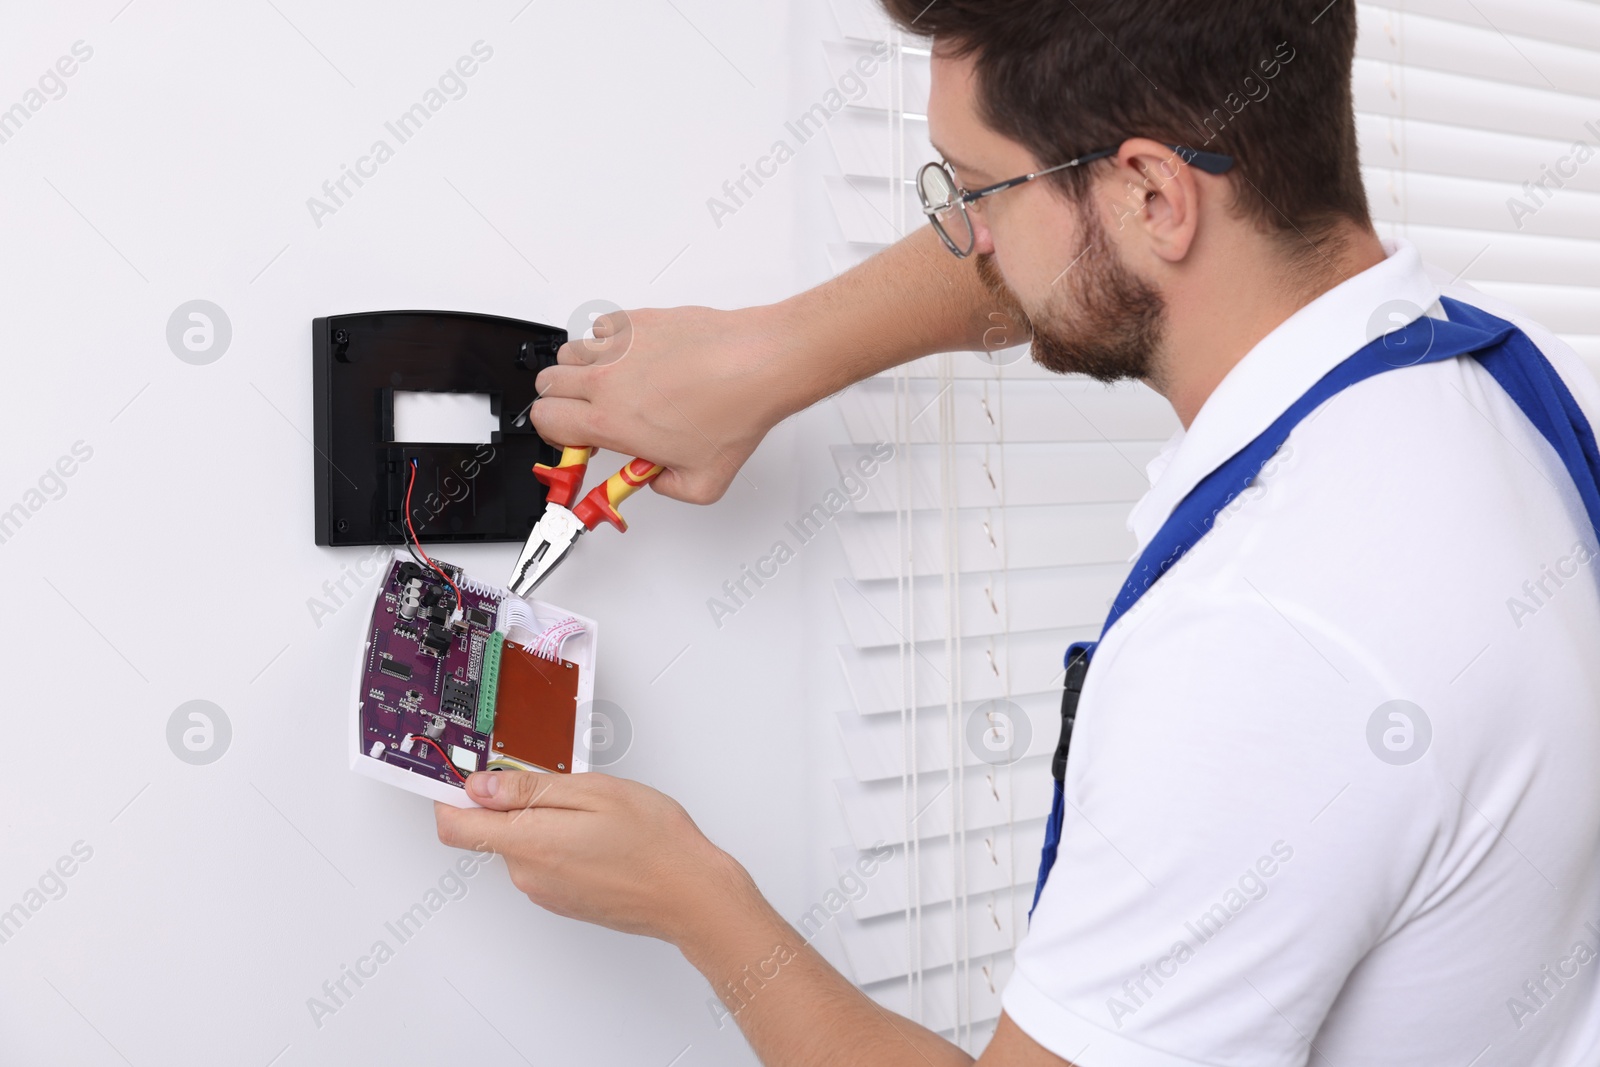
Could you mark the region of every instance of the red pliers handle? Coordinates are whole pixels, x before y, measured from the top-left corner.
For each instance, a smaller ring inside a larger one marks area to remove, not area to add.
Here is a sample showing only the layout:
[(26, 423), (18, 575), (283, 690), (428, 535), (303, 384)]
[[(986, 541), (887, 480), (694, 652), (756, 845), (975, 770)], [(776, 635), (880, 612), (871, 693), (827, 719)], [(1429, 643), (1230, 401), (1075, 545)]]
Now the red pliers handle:
[(596, 449), (591, 447), (568, 447), (563, 449), (562, 456), (557, 466), (538, 464), (533, 468), (536, 478), (548, 487), (547, 503), (569, 508), (590, 531), (603, 519), (624, 532), (628, 525), (616, 509), (628, 497), (654, 479), (664, 468), (660, 465), (636, 457), (590, 492), (574, 506), (572, 502), (582, 488), (588, 463)]

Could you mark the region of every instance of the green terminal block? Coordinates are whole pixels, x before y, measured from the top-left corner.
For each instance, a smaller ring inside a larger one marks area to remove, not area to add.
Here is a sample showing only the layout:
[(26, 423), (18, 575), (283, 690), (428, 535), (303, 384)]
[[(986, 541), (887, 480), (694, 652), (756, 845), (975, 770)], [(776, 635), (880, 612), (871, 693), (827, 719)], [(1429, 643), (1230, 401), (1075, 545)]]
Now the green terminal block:
[(486, 735), (492, 731), (494, 721), (500, 666), (505, 637), (503, 633), (497, 631), (492, 633), (484, 650), (478, 685), (478, 701), (475, 724), (476, 732)]

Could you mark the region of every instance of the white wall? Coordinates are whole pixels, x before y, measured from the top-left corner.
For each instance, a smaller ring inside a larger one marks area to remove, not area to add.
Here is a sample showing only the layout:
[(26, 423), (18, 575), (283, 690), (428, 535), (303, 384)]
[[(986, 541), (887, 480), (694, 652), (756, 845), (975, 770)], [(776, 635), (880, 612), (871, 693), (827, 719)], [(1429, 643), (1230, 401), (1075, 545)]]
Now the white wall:
[[(10, 9), (0, 16), (0, 108), (10, 106), (79, 40), (93, 53), (0, 149), (0, 332), (6, 379), (0, 506), (41, 504), (0, 547), (6, 608), (0, 615), (6, 750), (1, 778), (0, 909), (12, 906), (80, 840), (93, 854), (0, 950), (0, 1060), (19, 1063), (254, 1064), (612, 1062), (751, 1063), (737, 1033), (712, 1025), (706, 985), (667, 947), (550, 917), (519, 897), (496, 862), (318, 1028), (306, 1001), (386, 934), (383, 924), (420, 899), (458, 855), (436, 843), (430, 803), (350, 774), (344, 749), (346, 702), (374, 585), (316, 626), (307, 603), (365, 553), (312, 545), (309, 320), (323, 314), (410, 307), (464, 309), (563, 324), (579, 303), (740, 305), (777, 298), (824, 275), (816, 162), (801, 156), (718, 228), (704, 202), (778, 136), (793, 106), (826, 86), (814, 25), (789, 34), (790, 4), (703, 0), (439, 4), (109, 1)], [(801, 914), (827, 875), (827, 777), (807, 764), (831, 732), (800, 696), (818, 645), (800, 642), (808, 576), (794, 567), (718, 631), (704, 600), (761, 550), (828, 466), (817, 415), (780, 427), (718, 509), (698, 510), (647, 495), (630, 503), (631, 533), (599, 532), (541, 592), (604, 623), (598, 694), (627, 710), (637, 738), (618, 770), (678, 796), (712, 837), (743, 859), (785, 915)], [(494, 55), (342, 208), (315, 225), (305, 201), (356, 158), (478, 40)], [(191, 699), (214, 701), (233, 724), (231, 745), (218, 763), (190, 767), (167, 748), (167, 719)], [(164, 337), (172, 310), (195, 297), (219, 304), (232, 324), (231, 347), (208, 366), (180, 362)], [(499, 581), (516, 546), (444, 550), (445, 558)], [(54, 500), (27, 495), (78, 441), (93, 451)]]

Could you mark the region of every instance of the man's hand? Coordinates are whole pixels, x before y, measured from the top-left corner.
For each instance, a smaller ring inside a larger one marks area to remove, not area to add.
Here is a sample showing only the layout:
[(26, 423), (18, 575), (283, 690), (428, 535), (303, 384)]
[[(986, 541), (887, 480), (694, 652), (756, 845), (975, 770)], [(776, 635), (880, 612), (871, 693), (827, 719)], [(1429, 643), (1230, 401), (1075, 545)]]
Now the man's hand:
[(722, 312), (700, 306), (612, 313), (595, 319), (593, 340), (570, 340), (558, 353), (558, 366), (544, 369), (535, 381), (539, 396), (529, 416), (541, 436), (551, 443), (596, 446), (645, 458), (666, 468), (652, 484), (657, 492), (692, 503), (710, 503), (720, 498), (767, 431), (805, 402), (784, 397), (775, 382), (781, 366), (781, 339), (771, 307)]
[(557, 914), (678, 944), (696, 927), (698, 920), (731, 894), (760, 895), (741, 867), (708, 841), (681, 806), (660, 792), (635, 782), (592, 772), (572, 776), (495, 770), (471, 775), (466, 788), (482, 809), (460, 809), (436, 803), (436, 822), (440, 842), (459, 848), (495, 851), (504, 858), (514, 885), (538, 905)]

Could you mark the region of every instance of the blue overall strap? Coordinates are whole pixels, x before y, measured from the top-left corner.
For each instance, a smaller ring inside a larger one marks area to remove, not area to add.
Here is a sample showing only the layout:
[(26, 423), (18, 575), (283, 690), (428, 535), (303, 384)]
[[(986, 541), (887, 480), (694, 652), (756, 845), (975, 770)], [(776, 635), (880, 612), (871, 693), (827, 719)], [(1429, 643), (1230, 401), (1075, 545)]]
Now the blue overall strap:
[[(1302, 420), (1343, 389), (1383, 372), (1473, 354), (1554, 447), (1573, 478), (1593, 527), (1600, 532), (1600, 450), (1589, 422), (1549, 361), (1517, 327), (1474, 307), (1442, 297), (1449, 321), (1423, 317), (1370, 343), (1329, 371), (1260, 435), (1201, 480), (1177, 506), (1143, 550), (1117, 596), (1101, 632), (1101, 639), (1150, 587), (1211, 530), (1218, 515), (1249, 486)], [(1064, 772), (1078, 698), (1097, 642), (1072, 644), (1066, 655), (1067, 681), (1063, 688), (1062, 731), (1053, 762), (1054, 790), (1034, 899), (1035, 908), (1058, 852), (1064, 817)]]
[[(1560, 375), (1525, 334), (1513, 328), (1513, 332), (1498, 346), (1476, 353), (1478, 360), (1556, 450), (1575, 483), (1592, 526), (1600, 532), (1600, 450), (1593, 429)], [(1441, 298), (1452, 322), (1468, 323), (1487, 330), (1509, 325), (1480, 309), (1449, 298)]]

